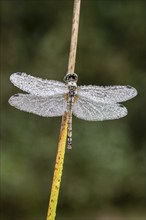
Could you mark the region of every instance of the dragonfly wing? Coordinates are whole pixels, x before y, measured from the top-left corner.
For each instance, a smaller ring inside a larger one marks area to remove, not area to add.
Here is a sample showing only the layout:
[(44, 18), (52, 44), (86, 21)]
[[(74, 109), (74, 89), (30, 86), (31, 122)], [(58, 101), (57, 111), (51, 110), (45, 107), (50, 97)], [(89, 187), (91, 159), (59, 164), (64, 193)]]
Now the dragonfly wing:
[(63, 83), (58, 81), (52, 80), (43, 79), (29, 75), (28, 75), (25, 73), (18, 72), (13, 74), (10, 77), (11, 82), (17, 87), (24, 91), (34, 95), (41, 96), (50, 96), (54, 95), (67, 93), (67, 86)]
[(130, 86), (94, 86), (91, 85), (87, 86), (79, 86), (78, 89), (78, 95), (80, 96), (89, 98), (96, 101), (96, 102), (109, 103), (113, 103), (122, 102), (130, 99), (136, 96), (137, 94), (137, 90), (134, 88)]
[(67, 111), (67, 105), (66, 101), (63, 96), (59, 95), (57, 96), (41, 97), (29, 94), (17, 94), (15, 95), (10, 97), (9, 102), (9, 104), (15, 107), (20, 110), (36, 114), (41, 116), (48, 117), (60, 116), (64, 114), (65, 111)]
[(114, 103), (103, 103), (99, 102), (99, 103), (84, 97), (79, 97), (73, 106), (73, 114), (77, 117), (85, 120), (92, 121), (100, 121), (107, 120), (118, 119), (127, 115), (127, 110), (123, 105)]

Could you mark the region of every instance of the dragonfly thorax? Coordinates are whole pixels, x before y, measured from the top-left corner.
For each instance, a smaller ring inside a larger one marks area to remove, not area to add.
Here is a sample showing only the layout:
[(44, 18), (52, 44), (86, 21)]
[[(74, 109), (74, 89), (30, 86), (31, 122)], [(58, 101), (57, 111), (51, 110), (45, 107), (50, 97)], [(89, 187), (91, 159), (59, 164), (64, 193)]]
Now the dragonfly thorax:
[(68, 92), (69, 96), (70, 97), (74, 97), (77, 93), (76, 89), (72, 87), (69, 87), (69, 94)]
[(68, 87), (73, 89), (74, 87), (76, 90), (77, 86), (77, 83), (74, 81), (69, 81), (67, 84)]

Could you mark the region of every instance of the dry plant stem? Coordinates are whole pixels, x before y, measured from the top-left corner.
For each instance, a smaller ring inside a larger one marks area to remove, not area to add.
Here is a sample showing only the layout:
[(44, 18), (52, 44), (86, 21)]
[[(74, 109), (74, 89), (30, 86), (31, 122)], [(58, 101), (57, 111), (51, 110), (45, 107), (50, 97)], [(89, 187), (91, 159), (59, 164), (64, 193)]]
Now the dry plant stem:
[[(58, 146), (58, 150), (56, 160), (55, 168), (52, 186), (50, 199), (47, 217), (47, 220), (55, 220), (57, 203), (58, 199), (59, 192), (61, 180), (62, 173), (64, 160), (65, 151), (67, 134), (67, 129), (68, 115), (66, 112), (62, 117), (62, 119), (60, 135)], [(68, 73), (73, 73), (75, 68), (76, 51), (77, 47), (78, 31), (79, 24), (80, 6), (81, 0), (74, 0), (73, 18), (72, 23), (72, 29), (71, 38), (70, 49), (68, 67)]]
[(71, 38), (70, 49), (68, 65), (68, 73), (74, 73), (76, 57), (77, 44), (78, 36), (79, 20), (80, 14), (80, 10), (81, 0), (74, 0), (74, 7), (73, 12), (72, 27)]
[(54, 175), (53, 180), (51, 193), (49, 205), (47, 217), (47, 220), (54, 220), (56, 215), (56, 210), (58, 198), (60, 185), (61, 181), (62, 172), (63, 168), (64, 158), (66, 145), (67, 129), (67, 113), (65, 113), (65, 114), (62, 118), (61, 128), (59, 142), (58, 146), (58, 150), (56, 160)]

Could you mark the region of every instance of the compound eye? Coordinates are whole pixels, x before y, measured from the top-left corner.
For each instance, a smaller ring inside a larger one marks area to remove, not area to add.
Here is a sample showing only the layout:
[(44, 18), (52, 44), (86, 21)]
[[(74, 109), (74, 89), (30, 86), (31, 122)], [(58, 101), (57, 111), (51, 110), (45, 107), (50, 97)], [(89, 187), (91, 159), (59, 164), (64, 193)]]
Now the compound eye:
[(77, 82), (78, 80), (78, 75), (76, 74), (74, 74), (74, 78)]
[(75, 77), (74, 75), (70, 75), (69, 78), (69, 79), (73, 79), (74, 81)]

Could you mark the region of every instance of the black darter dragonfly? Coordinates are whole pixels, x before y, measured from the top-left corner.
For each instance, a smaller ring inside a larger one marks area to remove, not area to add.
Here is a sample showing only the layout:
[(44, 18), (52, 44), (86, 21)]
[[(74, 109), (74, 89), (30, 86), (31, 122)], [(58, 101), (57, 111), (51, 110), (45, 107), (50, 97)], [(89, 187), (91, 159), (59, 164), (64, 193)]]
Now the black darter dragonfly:
[(78, 77), (76, 73), (67, 73), (64, 79), (65, 83), (59, 82), (59, 81), (43, 79), (29, 75), (25, 73), (18, 72), (11, 75), (10, 79), (13, 84), (20, 89), (28, 93), (24, 94), (21, 93), (13, 95), (9, 100), (10, 105), (14, 106), (18, 109), (35, 114), (46, 117), (51, 117), (62, 116), (66, 111), (68, 114), (68, 131), (67, 144), (68, 148), (72, 148), (72, 114), (81, 119), (92, 121), (100, 121), (107, 120), (118, 119), (127, 115), (127, 109), (123, 105), (118, 103), (129, 100), (137, 95), (136, 89), (130, 86), (97, 86), (93, 85), (81, 86), (77, 86)]

